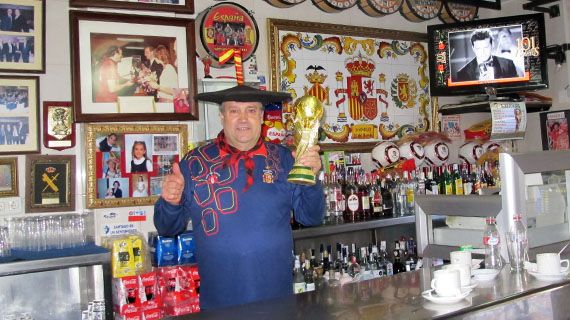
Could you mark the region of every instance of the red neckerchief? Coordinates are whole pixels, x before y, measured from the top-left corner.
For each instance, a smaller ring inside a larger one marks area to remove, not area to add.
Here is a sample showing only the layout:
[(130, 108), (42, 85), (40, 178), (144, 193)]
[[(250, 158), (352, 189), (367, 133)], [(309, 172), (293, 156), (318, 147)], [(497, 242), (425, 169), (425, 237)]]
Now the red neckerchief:
[(229, 157), (225, 157), (223, 164), (225, 168), (230, 165), (234, 166), (237, 174), (238, 168), (239, 160), (244, 160), (244, 164), (246, 171), (246, 185), (243, 190), (245, 193), (250, 187), (254, 181), (253, 175), (255, 164), (252, 156), (258, 155), (267, 156), (267, 151), (261, 137), (258, 140), (254, 147), (247, 151), (242, 151), (228, 144), (225, 137), (223, 129), (218, 135), (215, 141), (220, 150), (220, 156), (223, 157), (229, 154)]

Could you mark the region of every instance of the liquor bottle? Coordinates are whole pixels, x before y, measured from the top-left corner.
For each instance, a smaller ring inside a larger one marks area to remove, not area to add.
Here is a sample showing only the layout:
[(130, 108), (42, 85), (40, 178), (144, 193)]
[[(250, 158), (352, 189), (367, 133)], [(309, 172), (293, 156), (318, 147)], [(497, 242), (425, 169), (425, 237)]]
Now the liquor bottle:
[(496, 227), (496, 219), (493, 217), (486, 217), (486, 228), (484, 232), (483, 241), (485, 248), (485, 269), (501, 269), (503, 265), (500, 253), (500, 245), (501, 245), (499, 232)]
[(404, 212), (405, 200), (406, 195), (404, 186), (401, 180), (398, 175), (396, 175), (393, 183), (393, 187), (391, 192), (393, 201), (393, 216), (396, 217), (402, 216)]
[(464, 195), (463, 184), (462, 176), (459, 170), (458, 165), (457, 163), (454, 163), (452, 167), (452, 180), (453, 186), (452, 184), (453, 194), (456, 195)]
[(389, 275), (393, 275), (393, 269), (392, 264), (388, 265), (389, 262), (387, 258), (386, 248), (386, 244), (385, 240), (380, 242), (380, 247), (377, 260), (379, 277), (383, 277)]
[(468, 171), (468, 164), (466, 163), (462, 163), (461, 168), (461, 174), (463, 182), (463, 189), (464, 195), (468, 195), (472, 194), (473, 184), (472, 178)]
[(370, 189), (368, 175), (365, 175), (363, 171), (358, 176), (358, 192), (361, 210), (361, 220), (368, 220), (372, 217), (371, 209), (371, 205), (369, 196), (370, 192), (369, 187)]
[(379, 180), (374, 173), (371, 179), (372, 182), (370, 186), (369, 195), (370, 202), (371, 204), (372, 218), (377, 219), (383, 217), (383, 203), (382, 192)]
[(410, 269), (412, 271), (416, 269), (418, 261), (417, 250), (417, 246), (416, 242), (413, 237), (410, 237), (406, 243), (407, 256), (406, 261), (406, 267), (409, 263)]
[(484, 164), (484, 178), (488, 187), (494, 187), (495, 185), (493, 174), (492, 174), (489, 162), (486, 161)]
[(523, 269), (524, 265), (524, 261), (528, 259), (528, 240), (527, 235), (526, 228), (522, 221), (522, 217), (519, 213), (513, 217), (514, 223), (511, 228), (507, 235), (507, 242), (508, 252), (511, 270), (515, 271), (519, 271)]
[(401, 258), (400, 246), (400, 242), (396, 240), (395, 243), (395, 248), (393, 252), (394, 259), (393, 266), (393, 273), (396, 274), (403, 272), (405, 272), (405, 265), (402, 263)]
[(316, 259), (315, 254), (315, 250), (316, 249), (312, 248), (310, 250), (311, 253), (310, 262), (309, 262), (312, 269), (314, 269), (318, 267), (319, 265)]
[(314, 291), (315, 289), (315, 284), (314, 279), (313, 270), (307, 262), (305, 265), (304, 277), (305, 287), (305, 291)]
[(386, 179), (383, 179), (381, 183), (382, 197), (383, 201), (382, 203), (383, 209), (383, 213), (384, 217), (392, 217), (394, 216), (393, 211), (393, 202), (391, 190), (390, 191), (391, 185), (391, 176), (387, 175)]
[(351, 258), (350, 263), (347, 268), (347, 274), (353, 278), (359, 274), (361, 270), (361, 268), (357, 261), (356, 255), (352, 255)]
[(405, 180), (402, 180), (406, 183), (405, 188), (405, 197), (404, 214), (407, 215), (414, 215), (415, 213), (415, 204), (416, 184), (415, 180), (411, 175), (410, 177), (410, 173), (407, 173), (407, 176)]
[(333, 176), (332, 187), (334, 195), (335, 206), (334, 213), (335, 223), (343, 223), (343, 215), (346, 208), (346, 200), (342, 189), (342, 185), (338, 182), (340, 181), (339, 172), (336, 172)]
[(293, 287), (293, 291), (296, 295), (298, 293), (302, 293), (306, 291), (306, 285), (305, 280), (301, 267), (299, 256), (296, 256), (294, 266)]
[(426, 193), (426, 176), (424, 171), (422, 170), (421, 170), (416, 174), (417, 182), (416, 180), (417, 190), (417, 194), (421, 195), (425, 195)]
[(369, 251), (369, 256), (368, 260), (372, 274), (373, 278), (380, 277), (380, 271), (381, 271), (378, 264), (378, 249), (376, 245), (373, 245)]
[(322, 187), (326, 206), (325, 207), (325, 211), (323, 217), (322, 224), (324, 225), (329, 224), (330, 219), (331, 215), (330, 200), (330, 178), (329, 174), (325, 173), (323, 174), (322, 175)]
[(434, 170), (430, 169), (427, 171), (426, 186), (426, 194), (437, 195), (439, 194), (439, 189), (438, 184), (434, 176)]
[(344, 214), (344, 222), (353, 222), (357, 221), (361, 212), (360, 202), (358, 193), (358, 189), (354, 181), (354, 175), (349, 173), (347, 175), (345, 190), (344, 192), (346, 200), (346, 208)]
[(479, 173), (479, 171), (476, 164), (472, 164), (471, 166), (471, 170), (472, 190), (472, 194), (480, 194), (481, 187), (481, 183)]
[(450, 172), (449, 171), (447, 166), (444, 166), (443, 176), (444, 190), (444, 194), (447, 195), (453, 195), (453, 179)]

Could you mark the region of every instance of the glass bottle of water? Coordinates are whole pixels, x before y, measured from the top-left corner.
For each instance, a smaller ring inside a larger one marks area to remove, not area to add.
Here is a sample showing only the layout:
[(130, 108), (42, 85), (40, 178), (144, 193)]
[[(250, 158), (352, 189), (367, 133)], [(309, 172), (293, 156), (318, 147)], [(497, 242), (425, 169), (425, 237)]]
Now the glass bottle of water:
[(493, 217), (486, 217), (486, 228), (484, 232), (483, 241), (485, 248), (485, 269), (501, 269), (503, 265), (500, 253), (500, 245), (501, 245), (499, 232), (496, 227), (496, 219)]
[(507, 246), (509, 258), (510, 265), (512, 271), (519, 271), (523, 270), (524, 266), (524, 262), (528, 256), (528, 241), (526, 229), (526, 226), (523, 224), (521, 214), (514, 215), (514, 223), (511, 228), (507, 235)]

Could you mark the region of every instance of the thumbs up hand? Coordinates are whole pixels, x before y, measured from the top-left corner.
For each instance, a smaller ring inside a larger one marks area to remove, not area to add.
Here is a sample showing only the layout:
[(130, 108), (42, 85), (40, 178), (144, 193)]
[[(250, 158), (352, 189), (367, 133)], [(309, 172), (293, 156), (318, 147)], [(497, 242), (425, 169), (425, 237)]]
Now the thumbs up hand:
[(178, 205), (180, 204), (185, 183), (184, 177), (182, 174), (178, 163), (173, 163), (173, 170), (171, 174), (165, 176), (164, 180), (162, 184), (162, 193), (161, 195), (164, 200), (173, 205)]

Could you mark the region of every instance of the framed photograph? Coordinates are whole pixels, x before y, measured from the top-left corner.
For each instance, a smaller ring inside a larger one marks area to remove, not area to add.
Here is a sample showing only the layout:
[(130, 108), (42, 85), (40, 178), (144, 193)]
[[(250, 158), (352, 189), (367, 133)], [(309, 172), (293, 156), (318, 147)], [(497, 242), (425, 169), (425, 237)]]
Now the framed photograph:
[(468, 4), (474, 6), (493, 9), (500, 10), (501, 8), (501, 0), (443, 0), (444, 2), (455, 3), (459, 3)]
[(45, 72), (45, 0), (0, 0), (0, 72), (16, 72), (20, 73), (25, 72), (41, 73)]
[(43, 101), (43, 143), (45, 147), (57, 150), (62, 150), (74, 147), (75, 145), (75, 130), (73, 120), (73, 107), (71, 102), (53, 101)]
[(0, 76), (0, 154), (11, 154), (38, 153), (40, 149), (39, 142), (39, 117), (38, 113), (39, 107), (39, 77), (22, 77), (14, 76), (8, 77)]
[(8, 158), (0, 158), (0, 197), (13, 197), (18, 196), (19, 191), (18, 188), (18, 182), (17, 157), (10, 157)]
[(198, 109), (194, 99), (196, 89), (194, 21), (190, 19), (70, 11), (72, 58), (72, 91), (76, 122), (101, 122), (126, 121), (181, 121), (198, 119)]
[(173, 163), (178, 162), (187, 150), (187, 125), (170, 125), (166, 124), (142, 125), (87, 124), (86, 131), (87, 163), (87, 208), (96, 208), (152, 205), (161, 193), (162, 180), (166, 174), (170, 173)]
[(292, 140), (293, 107), (296, 98), (309, 94), (315, 96), (322, 102), (324, 111), (319, 138), (322, 150), (368, 150), (380, 141), (396, 140), (409, 133), (431, 130), (432, 107), (429, 91), (427, 35), (421, 33), (300, 21), (269, 19), (268, 28), (270, 41), (271, 83), (272, 90), (292, 93), (293, 103), (283, 104), (283, 122), (287, 132), (286, 143)]
[(566, 150), (570, 149), (570, 138), (569, 134), (570, 110), (559, 110), (561, 111), (545, 112), (540, 113), (541, 137), (543, 150)]
[(26, 212), (30, 213), (43, 212), (48, 212), (75, 211), (75, 155), (27, 155), (26, 160)]
[(98, 1), (90, 0), (70, 0), (70, 6), (75, 7), (87, 7), (110, 8), (119, 9), (136, 10), (159, 11), (163, 11), (190, 14), (194, 14), (194, 0), (96, 0)]

